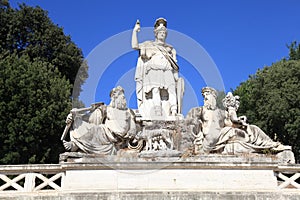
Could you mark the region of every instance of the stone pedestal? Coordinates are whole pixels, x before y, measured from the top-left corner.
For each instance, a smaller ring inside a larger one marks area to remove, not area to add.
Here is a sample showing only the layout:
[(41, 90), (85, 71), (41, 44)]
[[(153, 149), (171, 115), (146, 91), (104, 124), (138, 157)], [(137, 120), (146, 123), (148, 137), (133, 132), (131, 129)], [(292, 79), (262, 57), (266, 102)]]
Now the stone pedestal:
[(0, 200), (13, 200), (17, 199), (24, 200), (109, 200), (132, 200), (149, 199), (153, 200), (174, 199), (186, 200), (195, 199), (229, 199), (247, 200), (252, 199), (279, 199), (283, 200), (300, 199), (300, 187), (298, 179), (300, 175), (300, 166), (295, 164), (279, 165), (274, 157), (254, 155), (240, 157), (232, 155), (223, 156), (219, 155), (206, 155), (184, 158), (175, 157), (167, 158), (163, 157), (149, 158), (142, 158), (126, 155), (104, 157), (92, 155), (66, 153), (62, 156), (66, 159), (59, 164), (51, 165), (9, 165), (0, 167)]
[(238, 190), (273, 191), (277, 191), (277, 180), (273, 170), (279, 165), (273, 157), (259, 156), (238, 157), (238, 156), (205, 155), (194, 157), (185, 158), (173, 157), (173, 159), (161, 157), (152, 158), (123, 157), (112, 156), (108, 157), (88, 158), (70, 158), (65, 162), (61, 162), (62, 166), (66, 171), (64, 182), (64, 191), (87, 191), (91, 190), (104, 191), (141, 191), (145, 192), (150, 191), (225, 191)]
[(64, 189), (66, 191), (70, 190), (75, 191), (87, 191), (91, 190), (104, 191), (182, 191), (191, 190), (189, 191), (226, 190), (254, 190), (259, 191), (272, 190), (276, 190), (277, 186), (277, 181), (272, 170), (265, 170), (261, 169), (247, 170), (236, 169), (232, 170), (214, 169), (200, 169), (196, 167), (193, 169), (171, 169), (149, 170), (113, 170), (109, 169), (103, 170), (67, 170), (66, 173)]

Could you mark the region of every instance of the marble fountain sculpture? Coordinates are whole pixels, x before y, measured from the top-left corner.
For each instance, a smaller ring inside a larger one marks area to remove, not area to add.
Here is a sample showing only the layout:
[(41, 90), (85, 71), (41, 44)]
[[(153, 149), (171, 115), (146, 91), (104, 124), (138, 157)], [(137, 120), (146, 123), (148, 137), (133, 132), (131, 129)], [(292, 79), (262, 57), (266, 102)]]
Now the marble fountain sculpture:
[[(275, 188), (277, 183), (273, 171), (274, 165), (296, 163), (290, 147), (273, 140), (262, 130), (257, 126), (248, 123), (246, 116), (238, 116), (239, 97), (229, 92), (222, 101), (224, 109), (218, 108), (217, 103), (218, 92), (214, 88), (206, 86), (201, 90), (204, 101), (203, 106), (191, 108), (186, 116), (182, 116), (182, 109), (184, 90), (184, 79), (178, 73), (180, 69), (177, 63), (175, 48), (165, 42), (167, 35), (167, 21), (161, 17), (155, 21), (154, 30), (155, 40), (140, 43), (137, 37), (141, 27), (138, 20), (132, 31), (132, 48), (139, 51), (135, 73), (136, 91), (138, 109), (131, 109), (127, 107), (123, 88), (119, 85), (110, 91), (110, 104), (96, 103), (87, 108), (73, 108), (66, 120), (66, 127), (61, 139), (67, 152), (60, 155), (60, 163), (95, 164), (88, 170), (74, 170), (66, 174), (66, 183), (73, 189), (87, 188), (114, 189), (130, 189), (153, 190), (158, 188), (173, 189), (224, 189), (241, 188), (260, 189), (263, 183), (265, 189)], [(116, 172), (114, 169), (121, 171), (131, 170), (142, 173), (141, 177), (137, 178), (133, 175)], [(148, 175), (150, 171), (156, 169), (161, 169), (158, 173)], [(82, 181), (87, 177), (94, 181)], [(228, 177), (223, 180), (219, 182), (221, 176)], [(81, 181), (82, 184), (75, 185), (75, 181)], [(198, 179), (207, 181), (199, 183)], [(155, 179), (161, 182), (156, 184)], [(131, 180), (129, 186), (127, 180)]]

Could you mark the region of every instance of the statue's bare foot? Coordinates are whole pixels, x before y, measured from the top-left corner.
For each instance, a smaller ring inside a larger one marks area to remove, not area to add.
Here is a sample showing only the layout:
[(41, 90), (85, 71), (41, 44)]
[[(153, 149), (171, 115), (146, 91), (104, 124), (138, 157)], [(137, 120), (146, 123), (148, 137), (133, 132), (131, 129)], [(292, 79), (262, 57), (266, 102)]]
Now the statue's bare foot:
[(276, 151), (279, 151), (277, 152), (285, 150), (285, 146), (278, 142), (274, 143), (277, 145), (271, 149), (273, 150)]

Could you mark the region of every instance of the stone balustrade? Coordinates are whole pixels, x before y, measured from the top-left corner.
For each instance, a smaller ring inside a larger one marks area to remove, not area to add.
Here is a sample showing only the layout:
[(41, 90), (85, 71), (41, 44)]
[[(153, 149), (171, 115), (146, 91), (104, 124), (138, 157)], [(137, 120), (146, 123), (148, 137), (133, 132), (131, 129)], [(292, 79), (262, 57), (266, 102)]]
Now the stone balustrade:
[(278, 168), (274, 170), (274, 173), (277, 178), (278, 184), (278, 189), (295, 189), (300, 190), (300, 165), (293, 165), (291, 166), (278, 166)]
[(46, 164), (44, 165), (8, 165), (0, 166), (0, 193), (7, 192), (37, 192), (42, 190), (53, 191), (63, 191), (63, 184), (64, 180), (65, 172), (61, 165), (52, 165)]
[[(7, 192), (38, 192), (43, 191), (52, 192), (64, 191), (64, 184), (66, 171), (79, 170), (106, 170), (108, 169), (115, 170), (108, 166), (96, 164), (80, 164), (62, 164), (28, 165), (4, 165), (0, 167), (0, 194)], [(207, 163), (199, 165), (199, 164), (186, 163), (187, 170), (190, 169), (201, 169), (205, 170), (210, 169), (220, 169), (233, 170), (240, 169), (244, 170), (257, 169), (261, 169), (265, 168), (269, 170), (272, 169), (277, 179), (278, 185), (277, 190), (295, 190), (300, 191), (300, 165), (271, 165), (265, 166), (261, 165), (259, 166), (233, 163), (229, 164), (219, 163), (215, 165)], [(174, 162), (174, 163), (168, 166), (164, 166), (164, 169), (168, 169), (181, 168), (179, 163)], [(139, 163), (137, 168), (143, 168), (143, 164), (148, 166), (152, 166), (145, 163)], [(127, 167), (127, 170), (136, 170), (136, 168)], [(122, 168), (122, 164), (114, 164), (120, 168)]]
[(123, 162), (123, 161), (107, 163), (69, 163), (37, 165), (6, 165), (0, 166), (0, 200), (65, 200), (79, 200), (86, 199), (90, 200), (109, 199), (124, 199), (128, 200), (149, 199), (159, 200), (160, 199), (179, 199), (183, 200), (194, 199), (280, 199), (287, 200), (300, 198), (300, 165), (282, 165), (271, 162), (239, 162), (238, 159), (230, 163), (222, 161), (214, 156), (210, 160), (208, 156), (205, 161), (201, 161), (202, 159), (191, 161), (190, 160), (169, 162), (157, 161), (143, 161), (135, 160), (131, 162)]

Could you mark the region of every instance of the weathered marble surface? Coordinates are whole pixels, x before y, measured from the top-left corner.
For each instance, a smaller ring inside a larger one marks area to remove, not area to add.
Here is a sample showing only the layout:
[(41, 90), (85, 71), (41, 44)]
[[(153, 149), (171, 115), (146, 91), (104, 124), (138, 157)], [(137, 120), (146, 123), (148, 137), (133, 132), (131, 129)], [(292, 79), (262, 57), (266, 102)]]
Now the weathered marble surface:
[(200, 163), (208, 165), (224, 164), (227, 165), (234, 166), (237, 164), (255, 165), (258, 166), (267, 164), (276, 166), (279, 164), (291, 164), (294, 162), (289, 160), (294, 157), (290, 155), (291, 150), (285, 150), (278, 154), (274, 155), (268, 154), (252, 154), (254, 153), (232, 155), (216, 154), (206, 154), (194, 155), (184, 154), (179, 151), (169, 151), (171, 152), (163, 151), (155, 154), (155, 151), (145, 152), (141, 152), (133, 151), (128, 149), (126, 150), (119, 151), (117, 155), (88, 154), (79, 152), (66, 152), (60, 155), (60, 163), (97, 163), (113, 167), (120, 166), (120, 163), (124, 163), (124, 165), (128, 165), (129, 161), (134, 168), (134, 164), (141, 163), (146, 163), (150, 166), (155, 166), (160, 169), (161, 165), (171, 166), (177, 163), (180, 163), (188, 168), (191, 163), (198, 164)]

